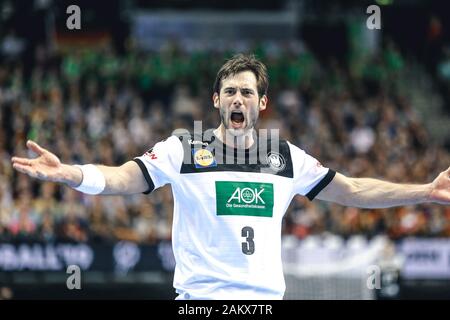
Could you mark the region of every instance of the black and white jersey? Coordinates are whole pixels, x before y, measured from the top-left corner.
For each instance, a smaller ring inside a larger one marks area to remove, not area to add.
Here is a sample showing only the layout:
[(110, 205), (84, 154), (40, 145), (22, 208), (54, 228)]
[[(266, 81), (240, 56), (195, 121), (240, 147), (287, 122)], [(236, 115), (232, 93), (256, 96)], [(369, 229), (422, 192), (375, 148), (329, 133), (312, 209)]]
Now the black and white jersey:
[(282, 219), (293, 197), (298, 194), (305, 196), (312, 200), (333, 178), (336, 172), (322, 166), (318, 161), (299, 148), (284, 140), (276, 141), (257, 139), (250, 149), (235, 149), (225, 146), (210, 130), (199, 137), (190, 135), (172, 136), (157, 144), (143, 155), (134, 159), (140, 167), (149, 186), (148, 193), (166, 184), (171, 184), (174, 198), (174, 208), (172, 242), (176, 263), (174, 283), (179, 299), (282, 299), (285, 291), (285, 285), (281, 257), (281, 235)]

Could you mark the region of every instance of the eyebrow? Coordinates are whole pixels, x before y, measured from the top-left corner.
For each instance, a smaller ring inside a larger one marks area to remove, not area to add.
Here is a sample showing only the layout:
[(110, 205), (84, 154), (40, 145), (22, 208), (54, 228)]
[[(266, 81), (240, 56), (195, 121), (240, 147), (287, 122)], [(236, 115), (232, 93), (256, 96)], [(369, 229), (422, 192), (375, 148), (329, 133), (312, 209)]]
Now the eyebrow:
[[(244, 90), (250, 91), (253, 92), (255, 91), (251, 88), (245, 87), (243, 87), (239, 89)], [(223, 91), (231, 89), (236, 90), (236, 87), (235, 87), (230, 86), (226, 87), (222, 90), (225, 90)]]

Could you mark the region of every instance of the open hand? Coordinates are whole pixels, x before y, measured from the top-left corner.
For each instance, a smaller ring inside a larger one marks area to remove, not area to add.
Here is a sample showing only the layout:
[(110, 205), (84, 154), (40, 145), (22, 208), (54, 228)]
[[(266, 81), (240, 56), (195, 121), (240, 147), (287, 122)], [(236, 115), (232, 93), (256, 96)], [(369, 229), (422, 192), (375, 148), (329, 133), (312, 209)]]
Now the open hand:
[(11, 159), (13, 168), (20, 172), (24, 173), (32, 177), (47, 181), (60, 182), (64, 182), (63, 167), (58, 157), (52, 153), (45, 149), (41, 147), (36, 143), (30, 140), (28, 140), (26, 144), (27, 147), (38, 155), (38, 157), (33, 159), (17, 157), (14, 157)]

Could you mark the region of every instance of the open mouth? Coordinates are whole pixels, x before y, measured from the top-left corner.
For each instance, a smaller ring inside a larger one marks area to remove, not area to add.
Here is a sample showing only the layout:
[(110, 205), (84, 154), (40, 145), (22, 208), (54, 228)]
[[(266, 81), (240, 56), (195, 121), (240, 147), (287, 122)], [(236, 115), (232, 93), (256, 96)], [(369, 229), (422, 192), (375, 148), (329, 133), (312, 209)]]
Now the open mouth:
[(238, 126), (243, 123), (245, 119), (244, 114), (240, 111), (232, 111), (231, 116), (231, 120), (232, 124)]

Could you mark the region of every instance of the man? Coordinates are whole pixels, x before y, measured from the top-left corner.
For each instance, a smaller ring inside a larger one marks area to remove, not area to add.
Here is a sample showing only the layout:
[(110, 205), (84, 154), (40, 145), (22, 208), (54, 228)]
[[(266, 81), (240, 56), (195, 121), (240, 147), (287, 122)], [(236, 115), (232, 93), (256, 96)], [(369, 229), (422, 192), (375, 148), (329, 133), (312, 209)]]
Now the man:
[(368, 178), (350, 178), (324, 167), (315, 159), (285, 140), (258, 138), (253, 128), (260, 112), (266, 108), (268, 83), (266, 67), (252, 56), (237, 55), (225, 63), (218, 72), (214, 86), (213, 103), (220, 113), (221, 123), (217, 129), (198, 135), (174, 135), (158, 143), (143, 155), (116, 167), (89, 164), (83, 166), (62, 164), (56, 156), (30, 140), (26, 145), (40, 156), (34, 159), (12, 157), (14, 169), (36, 178), (63, 183), (86, 194), (121, 194), (148, 193), (166, 184), (171, 184), (174, 196), (173, 247), (176, 260), (174, 283), (179, 299), (282, 299), (285, 289), (281, 258), (281, 228), (283, 215), (296, 194), (349, 206), (368, 208), (380, 208), (429, 202), (434, 202), (446, 205), (450, 204), (450, 168), (440, 174), (432, 183), (420, 185), (396, 184)]

